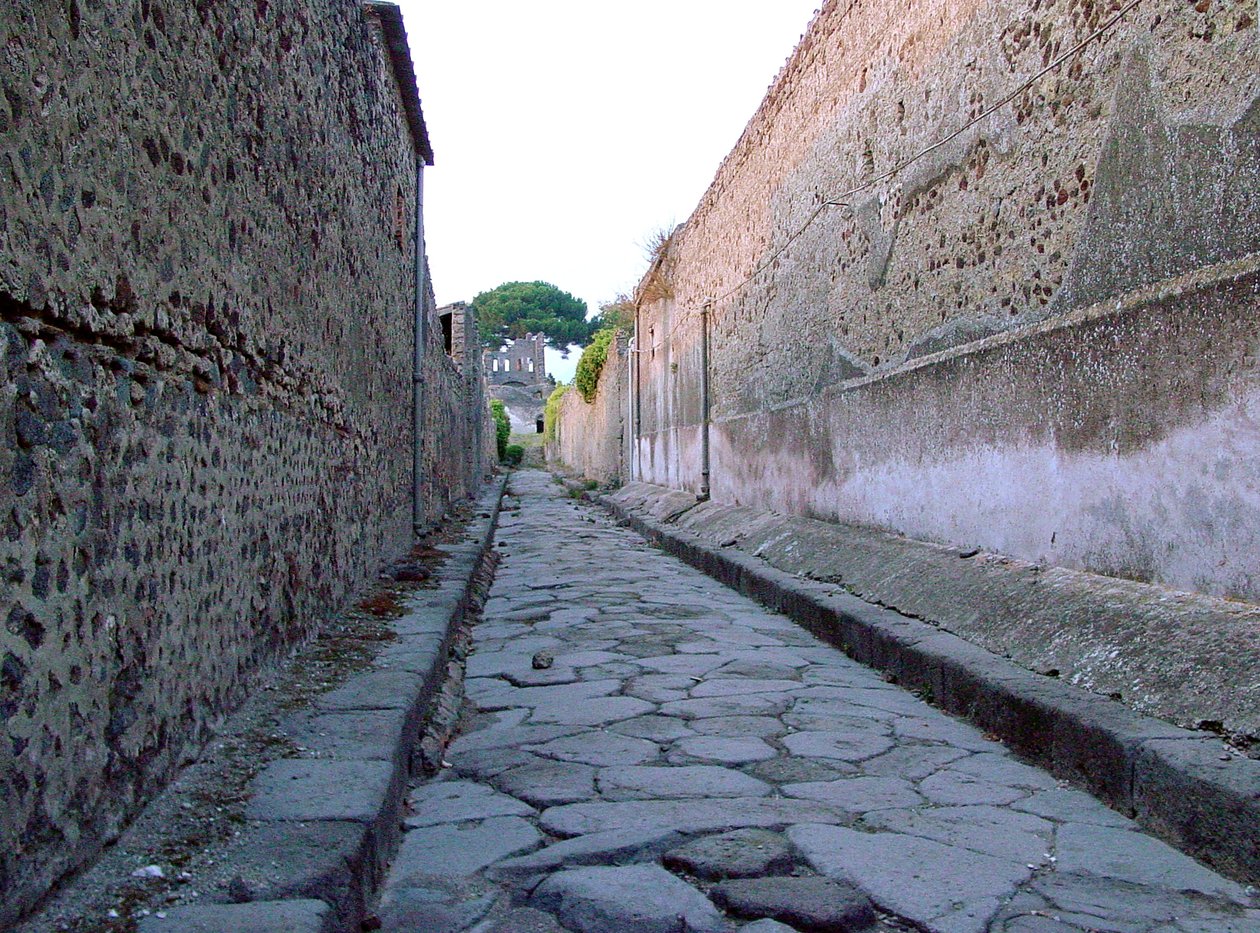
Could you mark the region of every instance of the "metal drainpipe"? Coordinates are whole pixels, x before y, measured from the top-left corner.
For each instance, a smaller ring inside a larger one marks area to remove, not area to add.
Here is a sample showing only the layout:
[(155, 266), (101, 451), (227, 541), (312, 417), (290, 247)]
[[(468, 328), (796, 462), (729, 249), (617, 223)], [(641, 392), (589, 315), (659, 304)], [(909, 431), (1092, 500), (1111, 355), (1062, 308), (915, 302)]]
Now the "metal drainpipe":
[(707, 501), (710, 496), (710, 390), (709, 367), (709, 320), (712, 304), (706, 301), (701, 311), (701, 391), (702, 413), (702, 462), (701, 485), (699, 496), (699, 501)]
[(413, 468), (412, 513), (413, 534), (418, 538), (425, 532), (423, 466), (424, 440), (424, 358), (427, 339), (426, 289), (423, 223), (423, 184), (424, 162), (419, 156), (416, 161), (416, 189), (415, 193), (416, 211), (414, 254), (415, 262), (414, 340), (412, 381), (413, 385)]
[(632, 479), (641, 481), (641, 460), (640, 449), (641, 427), (641, 386), (642, 380), (640, 368), (640, 361), (642, 354), (642, 350), (640, 342), (640, 310), (636, 303), (635, 326), (635, 340), (636, 352), (633, 357), (634, 364), (633, 369), (634, 389), (633, 398), (633, 420)]

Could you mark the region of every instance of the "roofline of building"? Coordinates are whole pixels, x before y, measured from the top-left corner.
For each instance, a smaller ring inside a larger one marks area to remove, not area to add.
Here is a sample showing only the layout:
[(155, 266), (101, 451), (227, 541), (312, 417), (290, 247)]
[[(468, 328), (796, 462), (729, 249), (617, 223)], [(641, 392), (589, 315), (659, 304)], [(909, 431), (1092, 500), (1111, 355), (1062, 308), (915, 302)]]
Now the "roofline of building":
[(434, 157), (423, 115), (415, 74), (402, 13), (398, 4), (384, 0), (364, 0), (363, 9), (378, 16), (393, 71), (399, 87), (409, 129), (418, 153), (426, 165), (434, 165)]

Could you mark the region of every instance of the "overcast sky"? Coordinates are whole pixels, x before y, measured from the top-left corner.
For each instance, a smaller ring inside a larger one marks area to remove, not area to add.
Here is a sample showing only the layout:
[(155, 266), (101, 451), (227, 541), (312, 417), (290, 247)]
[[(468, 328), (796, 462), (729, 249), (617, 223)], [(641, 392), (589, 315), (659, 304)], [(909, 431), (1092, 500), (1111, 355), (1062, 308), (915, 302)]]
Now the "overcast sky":
[[(818, 0), (644, 0), (622, 5), (582, 0), (484, 0), (473, 4), (446, 0), (401, 0), (436, 163), (426, 174), (426, 236), (438, 303), (464, 300), (511, 280), (546, 280), (588, 302), (591, 308), (633, 288), (647, 265), (644, 245), (656, 231), (686, 220), (812, 18)], [(569, 379), (571, 368), (549, 358), (548, 364), (559, 378)]]

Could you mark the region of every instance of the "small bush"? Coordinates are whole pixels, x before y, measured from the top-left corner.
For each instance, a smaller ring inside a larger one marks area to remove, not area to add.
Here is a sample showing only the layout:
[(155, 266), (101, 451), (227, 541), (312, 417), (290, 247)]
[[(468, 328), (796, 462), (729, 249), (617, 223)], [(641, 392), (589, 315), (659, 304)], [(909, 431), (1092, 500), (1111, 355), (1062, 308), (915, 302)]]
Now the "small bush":
[(510, 421), (506, 411), (505, 404), (500, 400), (493, 400), (490, 405), (496, 429), (496, 450), (500, 461), (504, 461), (506, 455), (507, 443), (511, 430)]
[(615, 328), (607, 328), (597, 332), (590, 343), (584, 350), (577, 365), (574, 378), (574, 385), (586, 403), (592, 402), (597, 394), (599, 378), (607, 358), (608, 349), (616, 333)]
[(524, 454), (524, 446), (516, 444), (506, 445), (503, 462), (510, 466), (517, 466), (522, 462)]

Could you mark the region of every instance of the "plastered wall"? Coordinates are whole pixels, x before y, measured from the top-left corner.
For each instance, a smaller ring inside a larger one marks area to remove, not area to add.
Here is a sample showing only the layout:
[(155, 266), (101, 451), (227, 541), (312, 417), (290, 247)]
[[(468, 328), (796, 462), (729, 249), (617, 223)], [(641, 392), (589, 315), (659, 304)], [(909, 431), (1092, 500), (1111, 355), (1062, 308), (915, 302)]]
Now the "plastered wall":
[[(700, 482), (700, 309), (710, 302), (713, 498), (881, 527), (907, 535), (1253, 601), (1260, 599), (1260, 362), (1255, 251), (1260, 250), (1260, 88), (1254, 3), (1141, 1), (1098, 39), (1089, 40), (1121, 7), (1087, 0), (938, 0), (891, 4), (856, 0), (826, 3), (699, 205), (640, 287), (638, 479), (697, 490)], [(1002, 106), (1005, 96), (1083, 41), (1085, 47)]]
[[(31, 904), (59, 877), (92, 856), (210, 735), (216, 722), (246, 695), (263, 667), (306, 637), (391, 555), (409, 545), (416, 148), (378, 22), (352, 0), (162, 3), (151, 0), (38, 0), (6, 6), (0, 21), (0, 433), (0, 798), (0, 927)], [(425, 501), (432, 520), (477, 482), (479, 425), (464, 410), (480, 390), (436, 346), (429, 348)]]

